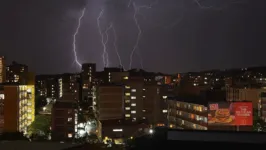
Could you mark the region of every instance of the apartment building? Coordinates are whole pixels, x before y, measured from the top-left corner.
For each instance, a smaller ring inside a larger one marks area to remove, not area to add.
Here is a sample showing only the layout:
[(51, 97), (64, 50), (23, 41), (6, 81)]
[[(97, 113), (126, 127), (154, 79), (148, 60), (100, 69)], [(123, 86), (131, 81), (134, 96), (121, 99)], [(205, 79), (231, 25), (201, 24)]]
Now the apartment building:
[(137, 76), (130, 76), (128, 80), (125, 83), (125, 97), (124, 101), (125, 117), (126, 120), (130, 120), (133, 122), (140, 122), (138, 123), (144, 122), (152, 125), (164, 122), (162, 109), (163, 110), (164, 109), (164, 105), (162, 99), (161, 100), (160, 87), (154, 81), (150, 79), (146, 79), (145, 77)]
[(6, 84), (1, 86), (1, 103), (1, 108), (0, 108), (2, 113), (4, 125), (3, 131), (8, 132), (22, 132), (26, 134), (27, 132), (28, 126), (34, 121), (35, 113), (35, 103), (34, 105), (35, 99), (35, 89), (34, 85), (26, 85), (10, 84)]
[(64, 100), (65, 101), (57, 101), (54, 105), (52, 109), (52, 140), (57, 141), (70, 141), (74, 139), (78, 130), (77, 127), (78, 123), (77, 104), (76, 102)]
[(12, 64), (6, 67), (6, 82), (11, 83), (27, 84), (28, 68), (29, 67), (23, 64), (20, 64), (16, 62), (13, 61)]
[(198, 97), (165, 97), (166, 100), (167, 98), (168, 106), (168, 127), (173, 128), (185, 129), (200, 130), (207, 130), (207, 122), (208, 124), (207, 115), (207, 102), (203, 100)]
[(100, 121), (104, 120), (119, 119), (123, 119), (124, 117), (124, 109), (123, 111), (124, 105), (124, 87), (120, 85), (110, 84), (106, 84), (98, 86), (97, 91), (97, 107), (98, 113), (99, 111), (98, 117)]
[(59, 99), (62, 100), (70, 100), (78, 102), (80, 99), (80, 85), (79, 78), (77, 74), (71, 74), (68, 73), (60, 75), (60, 77), (58, 81), (59, 83)]
[(87, 106), (82, 109), (90, 108), (88, 107), (93, 105), (93, 90), (96, 74), (96, 64), (88, 63), (84, 63), (86, 64), (82, 64), (81, 81), (81, 89), (80, 89), (82, 94), (81, 97), (81, 101), (84, 103), (82, 104)]
[(266, 88), (227, 88), (226, 91), (226, 100), (229, 101), (241, 101), (245, 100), (252, 101), (253, 107), (256, 109), (260, 109), (262, 106), (261, 101), (262, 97), (261, 97), (263, 92), (264, 93), (266, 92)]
[(41, 96), (47, 98), (53, 99), (57, 99), (57, 101), (60, 97), (59, 88), (59, 75), (38, 75), (37, 74), (35, 83), (36, 89), (36, 96)]

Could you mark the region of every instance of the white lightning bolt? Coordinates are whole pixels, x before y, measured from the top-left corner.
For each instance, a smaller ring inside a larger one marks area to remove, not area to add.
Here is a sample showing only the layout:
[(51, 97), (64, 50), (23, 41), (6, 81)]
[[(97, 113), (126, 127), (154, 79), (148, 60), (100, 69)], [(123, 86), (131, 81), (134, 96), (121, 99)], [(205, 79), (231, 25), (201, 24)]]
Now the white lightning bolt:
[(108, 66), (107, 65), (106, 59), (105, 54), (106, 56), (106, 52), (105, 49), (106, 51), (106, 46), (104, 40), (104, 36), (101, 29), (100, 24), (100, 20), (104, 13), (104, 9), (102, 9), (99, 14), (97, 18), (97, 22), (99, 34), (101, 37), (101, 41), (103, 48), (103, 52), (102, 56), (104, 67)]
[[(146, 5), (136, 6), (135, 2), (132, 2), (134, 9), (134, 13), (133, 17), (138, 30), (138, 32), (137, 39), (132, 51), (130, 56), (130, 60), (129, 69), (132, 69), (133, 56), (136, 50), (139, 49), (139, 42), (141, 38), (142, 32), (140, 25), (138, 21), (137, 16), (140, 12), (140, 9), (143, 8), (148, 9), (152, 8), (153, 5), (159, 2), (157, 1), (154, 2), (149, 5)], [(131, 3), (131, 0), (128, 6), (129, 7)], [(141, 62), (142, 68), (143, 66), (143, 65)], [(142, 60), (140, 61), (142, 62)], [(140, 58), (141, 60), (141, 57)]]
[(118, 49), (116, 44), (117, 42), (117, 38), (116, 31), (114, 25), (112, 26), (114, 37), (114, 43), (113, 43), (117, 56), (118, 57), (120, 66), (124, 69), (124, 67), (122, 63), (121, 58), (119, 54)]
[(107, 48), (106, 44), (108, 43), (109, 39), (108, 31), (112, 28), (113, 24), (111, 23), (107, 29), (105, 31), (106, 39), (104, 43), (103, 41), (104, 45), (103, 44), (104, 48), (104, 53), (106, 61), (106, 66), (104, 67), (109, 67), (110, 62), (109, 64), (109, 58), (107, 50)]
[[(123, 63), (122, 65), (121, 57), (120, 57), (116, 43), (117, 43), (117, 38), (116, 31), (112, 22), (110, 24), (106, 29), (104, 33), (103, 33), (101, 28), (100, 25), (100, 20), (103, 15), (105, 10), (103, 9), (102, 9), (99, 14), (97, 20), (97, 22), (99, 33), (101, 37), (101, 42), (103, 47), (103, 51), (102, 55), (104, 67), (109, 67), (110, 65), (109, 57), (107, 49), (107, 45), (109, 40), (109, 36), (108, 32), (111, 28), (113, 30), (114, 38), (114, 43), (113, 43), (117, 56), (119, 60), (120, 66), (124, 68)], [(106, 36), (106, 40), (105, 38)]]
[(84, 16), (86, 9), (85, 7), (82, 11), (81, 15), (78, 20), (78, 24), (77, 27), (73, 36), (73, 42), (72, 46), (73, 44), (73, 49), (75, 61), (75, 62), (80, 68), (82, 66), (77, 57), (76, 44), (76, 37), (79, 32), (80, 27), (81, 25), (81, 21)]

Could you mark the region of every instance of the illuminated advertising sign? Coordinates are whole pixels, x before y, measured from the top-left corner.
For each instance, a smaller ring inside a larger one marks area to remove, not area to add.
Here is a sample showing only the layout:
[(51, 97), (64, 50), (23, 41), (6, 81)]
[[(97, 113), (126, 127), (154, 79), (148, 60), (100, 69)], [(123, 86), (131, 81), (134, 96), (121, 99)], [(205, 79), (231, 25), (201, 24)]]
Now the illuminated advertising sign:
[(250, 102), (223, 102), (219, 103), (209, 103), (208, 116), (208, 125), (210, 126), (215, 125), (234, 126), (252, 126), (253, 124), (253, 110), (252, 103)]

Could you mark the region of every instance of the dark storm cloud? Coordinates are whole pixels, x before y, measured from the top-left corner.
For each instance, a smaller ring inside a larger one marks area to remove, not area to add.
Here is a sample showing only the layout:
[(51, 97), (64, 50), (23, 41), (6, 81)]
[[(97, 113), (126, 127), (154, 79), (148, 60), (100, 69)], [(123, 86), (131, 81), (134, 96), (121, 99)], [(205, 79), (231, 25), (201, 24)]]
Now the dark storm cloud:
[[(266, 65), (264, 58), (266, 46), (265, 44), (266, 34), (266, 2), (262, 0), (201, 0), (200, 5), (212, 8), (202, 10), (194, 0), (159, 0), (157, 4), (150, 9), (141, 9), (140, 13), (137, 17), (142, 30), (142, 36), (139, 44), (139, 48), (138, 52), (142, 54), (144, 68), (150, 71), (173, 72), (198, 71), (203, 69), (226, 68), (260, 65)], [(128, 67), (130, 53), (136, 41), (138, 30), (133, 19), (134, 11), (132, 5), (128, 8), (128, 0), (122, 0), (26, 0), (22, 1), (18, 0), (0, 1), (0, 54), (6, 55), (10, 63), (13, 60), (23, 63), (28, 64), (31, 69), (39, 73), (56, 73), (77, 71), (77, 66), (72, 62), (74, 61), (72, 48), (73, 34), (77, 25), (78, 18), (83, 8), (87, 8), (77, 39), (77, 47), (78, 57), (81, 62), (94, 62), (98, 64), (98, 69), (102, 69), (103, 65), (101, 56), (103, 48), (101, 44), (96, 21), (100, 11), (104, 8), (105, 12), (101, 22), (101, 27), (103, 32), (109, 24), (113, 23), (117, 33), (118, 43), (117, 43), (124, 65)], [(108, 51), (110, 56), (110, 61), (112, 66), (118, 66), (118, 62), (113, 45), (113, 34), (110, 30), (109, 35)], [(134, 67), (140, 67), (139, 58), (136, 54), (134, 57)], [(151, 0), (141, 0), (136, 1), (136, 5), (149, 4)]]

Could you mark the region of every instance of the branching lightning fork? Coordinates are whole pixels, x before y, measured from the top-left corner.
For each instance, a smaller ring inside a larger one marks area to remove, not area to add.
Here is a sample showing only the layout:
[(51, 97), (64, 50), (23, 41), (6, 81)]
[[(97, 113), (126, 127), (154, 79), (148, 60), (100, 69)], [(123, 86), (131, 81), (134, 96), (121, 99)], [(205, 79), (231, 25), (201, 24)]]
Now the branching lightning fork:
[(106, 39), (104, 43), (103, 41), (104, 45), (104, 54), (102, 55), (105, 55), (106, 62), (106, 66), (104, 67), (109, 67), (110, 63), (109, 60), (109, 56), (107, 51), (107, 47), (106, 44), (108, 43), (109, 39), (108, 31), (112, 28), (113, 24), (111, 23), (107, 29), (105, 31)]
[(73, 45), (72, 43), (73, 47), (74, 57), (75, 60), (74, 60), (76, 64), (80, 67), (82, 66), (78, 59), (77, 55), (76, 44), (76, 37), (79, 32), (79, 31), (81, 24), (82, 19), (84, 16), (86, 9), (85, 7), (82, 11), (82, 12), (78, 20), (78, 24), (74, 34), (73, 37)]
[[(129, 69), (132, 69), (133, 57), (136, 50), (139, 49), (139, 42), (141, 38), (142, 32), (140, 25), (137, 18), (137, 15), (140, 14), (140, 9), (145, 8), (145, 9), (149, 9), (152, 8), (153, 5), (158, 3), (158, 1), (156, 1), (152, 3), (149, 5), (143, 5), (137, 6), (135, 2), (133, 2), (130, 0), (128, 6), (129, 7), (132, 2), (134, 9), (134, 13), (133, 18), (137, 27), (138, 31), (137, 39), (132, 51), (131, 50), (130, 58)], [(141, 63), (142, 68), (143, 68), (142, 59), (142, 58), (143, 57), (139, 56)], [(138, 53), (139, 55), (141, 54), (139, 53)]]
[(105, 52), (106, 48), (105, 47), (104, 36), (102, 32), (100, 24), (100, 20), (104, 13), (104, 9), (102, 9), (99, 14), (97, 18), (97, 23), (99, 34), (101, 37), (101, 41), (103, 48), (103, 53), (102, 54), (103, 64), (105, 68), (107, 65), (106, 59), (105, 54), (106, 56), (106, 50)]
[(120, 66), (124, 69), (125, 69), (122, 63), (120, 55), (116, 44), (117, 42), (117, 36), (116, 31), (114, 25), (112, 26), (114, 37), (114, 43), (113, 43), (117, 56), (118, 57)]
[[(103, 15), (105, 10), (103, 9), (102, 9), (99, 14), (97, 20), (97, 22), (99, 33), (101, 37), (101, 42), (103, 47), (103, 51), (102, 56), (104, 67), (109, 67), (110, 65), (109, 57), (107, 49), (107, 45), (109, 40), (109, 36), (108, 32), (111, 28), (113, 30), (114, 38), (114, 42), (113, 44), (116, 52), (117, 58), (118, 56), (120, 66), (124, 68), (123, 64), (122, 63), (120, 55), (118, 51), (117, 44), (116, 46), (117, 40), (117, 36), (115, 28), (112, 22), (110, 24), (107, 28), (103, 34), (100, 24), (100, 20)], [(106, 40), (105, 38), (106, 36)]]

